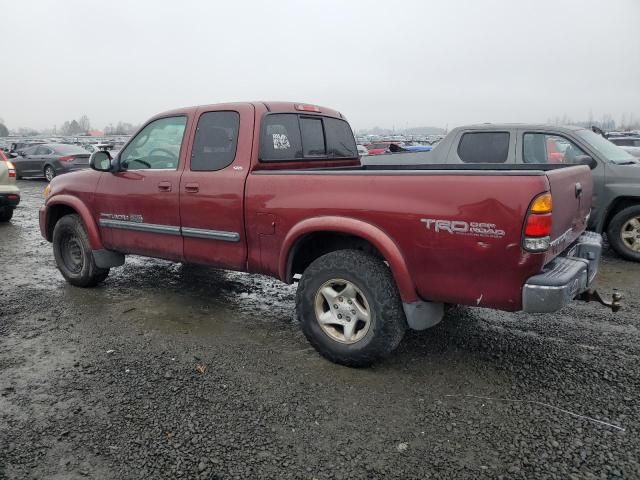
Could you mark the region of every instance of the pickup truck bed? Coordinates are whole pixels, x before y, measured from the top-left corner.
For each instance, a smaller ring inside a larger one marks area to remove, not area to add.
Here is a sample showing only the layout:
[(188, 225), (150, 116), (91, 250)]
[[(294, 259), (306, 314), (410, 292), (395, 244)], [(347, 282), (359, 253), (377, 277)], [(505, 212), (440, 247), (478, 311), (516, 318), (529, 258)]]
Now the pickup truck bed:
[(395, 349), (406, 328), (423, 329), (440, 322), (446, 302), (516, 311), (554, 312), (590, 286), (598, 267), (600, 238), (584, 235), (592, 196), (589, 167), (581, 166), (553, 169), (459, 168), (438, 166), (360, 166), (351, 130), (340, 113), (322, 107), (282, 103), (254, 103), (204, 106), (170, 111), (151, 119), (112, 160), (105, 151), (92, 154), (92, 170), (64, 175), (52, 181), (39, 217), (43, 236), (53, 242), (55, 259), (63, 276), (72, 284), (86, 287), (99, 283), (131, 253), (270, 275), (290, 284), (299, 279), (296, 309), (305, 335), (319, 352), (333, 361), (349, 365), (367, 365)]

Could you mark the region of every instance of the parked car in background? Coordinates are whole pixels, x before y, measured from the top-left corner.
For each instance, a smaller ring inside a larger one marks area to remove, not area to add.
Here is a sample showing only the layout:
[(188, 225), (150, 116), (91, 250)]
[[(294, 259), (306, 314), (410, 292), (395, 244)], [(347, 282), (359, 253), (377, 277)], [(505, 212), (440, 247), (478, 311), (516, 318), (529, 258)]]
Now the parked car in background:
[(7, 222), (12, 218), (14, 210), (19, 203), (20, 199), (20, 192), (18, 188), (15, 184), (16, 176), (15, 166), (8, 159), (4, 152), (0, 150), (0, 222)]
[(378, 142), (372, 143), (366, 146), (370, 156), (371, 155), (379, 155), (391, 152), (390, 151), (390, 145), (394, 144), (395, 145), (399, 145), (403, 142), (395, 141), (382, 141)]
[(389, 146), (389, 151), (394, 153), (399, 152), (427, 152), (432, 150), (433, 148), (431, 145), (414, 143), (412, 142), (407, 142), (403, 143), (391, 143)]
[(61, 144), (41, 144), (24, 149), (14, 160), (17, 178), (28, 177), (45, 177), (49, 182), (56, 176), (67, 172), (89, 168), (89, 163), (90, 153), (83, 148), (75, 145)]
[(640, 159), (640, 136), (622, 136), (620, 137), (613, 137), (609, 138), (609, 142), (610, 141), (635, 157)]
[(369, 151), (368, 150), (365, 146), (361, 145), (357, 145), (357, 149), (359, 156), (365, 156), (369, 155)]
[(26, 141), (14, 142), (10, 144), (9, 151), (9, 157), (13, 158), (18, 156), (22, 150), (38, 145), (46, 142), (35, 140), (33, 141)]
[(109, 143), (98, 143), (94, 144), (85, 144), (81, 145), (84, 149), (91, 153), (94, 153), (98, 151), (106, 151), (104, 150), (112, 151), (113, 145)]
[(589, 229), (599, 233), (606, 232), (611, 246), (621, 256), (627, 259), (640, 262), (640, 161), (608, 140), (588, 128), (567, 126), (524, 124), (482, 124), (455, 128), (430, 152), (408, 152), (392, 154), (393, 162), (385, 157), (367, 157), (364, 163), (425, 164), (453, 164), (463, 168), (481, 164), (513, 164), (516, 169), (538, 168), (539, 164), (553, 164), (558, 167), (568, 164), (590, 164), (594, 183), (593, 207), (589, 218)]

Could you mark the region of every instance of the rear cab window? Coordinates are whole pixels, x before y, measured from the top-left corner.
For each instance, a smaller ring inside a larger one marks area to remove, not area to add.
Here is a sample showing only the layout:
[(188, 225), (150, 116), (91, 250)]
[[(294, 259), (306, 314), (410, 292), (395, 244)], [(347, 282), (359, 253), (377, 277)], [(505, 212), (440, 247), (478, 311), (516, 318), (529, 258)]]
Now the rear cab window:
[(346, 121), (335, 118), (316, 115), (309, 115), (290, 113), (274, 113), (265, 115), (263, 121), (261, 135), (260, 160), (264, 162), (283, 161), (342, 159), (358, 158), (356, 143), (350, 126)]
[(462, 134), (458, 146), (457, 153), (461, 161), (465, 163), (505, 163), (509, 157), (510, 140), (510, 136), (509, 132), (498, 132), (488, 131), (486, 132), (467, 132)]

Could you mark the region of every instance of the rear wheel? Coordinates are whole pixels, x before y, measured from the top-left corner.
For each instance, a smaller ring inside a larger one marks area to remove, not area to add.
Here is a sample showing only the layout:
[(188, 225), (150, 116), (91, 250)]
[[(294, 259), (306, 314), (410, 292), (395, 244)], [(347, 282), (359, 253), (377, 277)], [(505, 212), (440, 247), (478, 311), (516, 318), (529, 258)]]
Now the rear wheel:
[(607, 232), (609, 242), (614, 250), (621, 256), (629, 260), (640, 262), (640, 205), (635, 205), (626, 208), (617, 213), (610, 222)]
[(392, 274), (383, 261), (373, 256), (357, 250), (339, 250), (317, 258), (305, 271), (298, 286), (296, 305), (297, 315), (306, 337), (319, 353), (333, 362), (349, 366), (366, 366), (388, 355), (398, 346), (406, 330), (406, 322), (401, 302)]
[(10, 221), (13, 215), (13, 213), (14, 209), (10, 207), (3, 207), (1, 208), (0, 209), (0, 222), (6, 222)]
[(56, 175), (55, 171), (52, 166), (48, 165), (44, 167), (44, 174), (47, 181), (50, 182)]
[(78, 287), (92, 287), (103, 281), (109, 275), (109, 269), (100, 268), (96, 266), (92, 251), (80, 217), (74, 214), (64, 216), (56, 223), (53, 234), (53, 244), (54, 256), (59, 270), (67, 282)]

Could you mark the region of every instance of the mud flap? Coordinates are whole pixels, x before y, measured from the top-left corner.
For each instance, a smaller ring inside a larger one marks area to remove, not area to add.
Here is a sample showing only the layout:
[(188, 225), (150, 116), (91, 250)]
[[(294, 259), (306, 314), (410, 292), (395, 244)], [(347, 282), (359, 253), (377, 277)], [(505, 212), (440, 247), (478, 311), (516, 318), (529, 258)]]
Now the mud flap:
[(125, 263), (125, 255), (121, 253), (109, 250), (103, 249), (98, 250), (92, 250), (92, 252), (96, 266), (100, 268), (110, 268), (120, 266)]
[(406, 317), (408, 326), (414, 330), (424, 330), (438, 324), (444, 318), (444, 304), (421, 301), (409, 303), (403, 303), (403, 307)]

